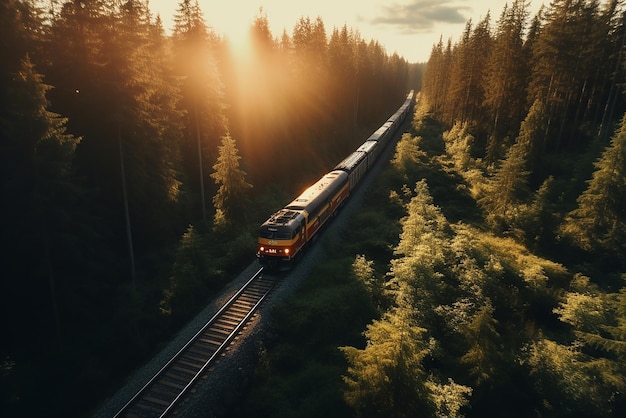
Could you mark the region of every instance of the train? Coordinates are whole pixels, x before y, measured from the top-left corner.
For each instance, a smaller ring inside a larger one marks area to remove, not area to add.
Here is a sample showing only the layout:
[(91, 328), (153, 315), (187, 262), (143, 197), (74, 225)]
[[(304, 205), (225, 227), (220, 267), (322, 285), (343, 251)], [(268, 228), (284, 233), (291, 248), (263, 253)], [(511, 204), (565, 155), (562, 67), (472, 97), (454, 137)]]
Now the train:
[(263, 267), (274, 270), (289, 270), (293, 262), (315, 238), (324, 224), (333, 217), (375, 163), (381, 153), (394, 136), (412, 109), (415, 99), (415, 91), (411, 90), (398, 110), (379, 128), (375, 131), (353, 152), (286, 206), (274, 213), (260, 226), (258, 238), (257, 257)]

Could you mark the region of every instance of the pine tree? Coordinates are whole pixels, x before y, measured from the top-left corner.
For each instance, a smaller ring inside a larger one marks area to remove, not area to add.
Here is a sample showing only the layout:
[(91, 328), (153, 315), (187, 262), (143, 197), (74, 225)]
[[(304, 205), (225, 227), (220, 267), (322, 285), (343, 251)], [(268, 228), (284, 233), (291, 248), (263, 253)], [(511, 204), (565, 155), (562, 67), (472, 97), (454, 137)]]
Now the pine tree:
[(444, 83), (448, 79), (446, 76), (450, 68), (446, 65), (443, 47), (443, 41), (441, 38), (438, 43), (433, 45), (424, 74), (422, 88), (423, 100), (427, 100), (432, 107), (434, 111), (439, 111), (444, 101), (445, 95)]
[[(329, 41), (328, 50), (329, 70), (332, 75), (331, 80), (334, 96), (333, 100), (337, 110), (337, 120), (352, 120), (356, 108), (355, 103), (357, 92), (356, 81), (354, 75), (356, 70), (356, 66), (354, 46), (354, 36), (348, 30), (345, 24), (341, 29), (334, 28)], [(346, 129), (355, 127), (348, 124), (342, 124)]]
[(546, 142), (545, 133), (547, 125), (547, 120), (546, 109), (544, 105), (540, 100), (536, 100), (532, 105), (520, 126), (519, 133), (516, 141), (520, 143), (524, 149), (527, 163), (526, 167), (529, 172), (537, 178), (541, 176), (540, 164), (545, 153)]
[(577, 199), (578, 207), (569, 213), (562, 228), (563, 234), (572, 239), (575, 244), (588, 251), (608, 251), (619, 254), (624, 254), (626, 238), (626, 116), (623, 117), (620, 127), (600, 158), (595, 164), (595, 170), (586, 190)]
[(554, 0), (545, 12), (546, 21), (533, 44), (532, 59), (532, 75), (529, 85), (529, 103), (539, 99), (545, 104), (549, 118), (550, 145), (557, 151), (562, 147), (580, 147), (576, 142), (581, 136), (576, 131), (583, 122), (597, 122), (598, 106), (604, 106), (611, 81), (604, 76), (615, 70), (616, 53), (623, 44), (622, 39), (616, 39), (612, 22), (616, 14), (615, 3), (610, 1), (605, 12), (599, 12), (599, 1), (575, 0)]
[(626, 390), (626, 326), (626, 293), (624, 288), (615, 293), (606, 293), (584, 276), (577, 274), (571, 284), (572, 291), (566, 293), (562, 301), (553, 311), (561, 321), (571, 326), (573, 342), (569, 345), (544, 339), (531, 344), (528, 359), (535, 380), (547, 404), (564, 411), (565, 415), (611, 416), (616, 414), (619, 409), (618, 399), (615, 395)]
[(347, 387), (344, 393), (345, 400), (355, 411), (358, 417), (378, 417), (382, 416), (409, 417), (414, 415), (418, 410), (426, 415), (428, 410), (432, 408), (425, 382), (426, 373), (422, 363), (429, 350), (429, 344), (425, 337), (426, 330), (416, 325), (412, 307), (404, 305), (386, 313), (383, 318), (372, 323), (364, 334), (369, 341), (363, 351), (350, 346), (341, 348), (349, 363), (348, 376), (343, 377)]
[(219, 154), (216, 163), (213, 167), (214, 171), (211, 176), (219, 187), (213, 198), (213, 203), (216, 211), (215, 220), (216, 225), (221, 225), (232, 222), (245, 220), (247, 205), (248, 201), (247, 192), (253, 186), (245, 180), (246, 173), (240, 169), (240, 158), (235, 140), (228, 134), (222, 137), (222, 144), (219, 148)]
[(485, 193), (483, 197), (479, 199), (478, 203), (482, 206), (486, 213), (486, 219), (489, 224), (496, 229), (502, 229), (506, 227), (516, 215), (516, 206), (523, 201), (527, 194), (528, 178), (529, 173), (526, 169), (527, 163), (527, 154), (526, 145), (518, 140), (508, 151), (506, 157), (491, 179), (489, 179)]
[[(43, 83), (42, 76), (36, 72), (28, 56), (22, 61), (20, 70), (13, 74), (12, 81), (4, 93), (8, 100), (0, 105), (0, 191), (3, 197), (1, 217), (5, 221), (1, 238), (3, 251), (0, 259), (3, 266), (2, 295), (7, 298), (4, 305), (13, 309), (11, 317), (20, 317), (22, 324), (38, 328), (42, 318), (53, 318), (53, 324), (47, 324), (46, 328), (54, 330), (57, 340), (61, 341), (61, 324), (57, 281), (67, 279), (63, 273), (72, 269), (62, 263), (80, 253), (79, 244), (80, 240), (73, 225), (73, 205), (79, 201), (82, 195), (81, 189), (72, 175), (72, 161), (79, 139), (65, 132), (66, 119), (47, 110), (49, 105), (45, 94), (51, 87)], [(37, 322), (31, 323), (38, 315), (42, 315)], [(13, 332), (18, 332), (11, 326), (6, 327)]]
[(484, 126), (487, 119), (489, 117), (486, 111), (484, 102), (485, 98), (485, 80), (489, 59), (494, 48), (493, 36), (491, 30), (491, 15), (488, 13), (476, 26), (471, 37), (472, 52), (470, 69), (471, 75), (468, 83), (467, 96), (464, 101), (468, 110), (468, 116), (467, 120), (473, 122), (479, 126)]
[(501, 361), (500, 345), (500, 336), (496, 329), (497, 322), (493, 317), (494, 309), (489, 302), (479, 309), (472, 321), (463, 328), (463, 333), (469, 345), (469, 349), (461, 358), (461, 363), (466, 364), (470, 369), (470, 373), (476, 380), (477, 386), (488, 380), (494, 380), (496, 374), (503, 373)]
[(519, 134), (515, 142), (509, 149), (505, 158), (497, 169), (492, 178), (489, 179), (484, 196), (479, 199), (479, 204), (485, 209), (487, 220), (496, 229), (503, 228), (507, 225), (511, 226), (519, 214), (518, 206), (525, 201), (528, 196), (529, 177), (539, 166), (540, 159), (543, 154), (545, 141), (544, 141), (546, 121), (545, 109), (541, 101), (537, 100), (533, 104), (520, 127)]
[(474, 58), (474, 52), (470, 40), (472, 28), (470, 19), (467, 24), (459, 42), (455, 45), (450, 70), (450, 85), (446, 102), (448, 103), (447, 110), (441, 118), (449, 124), (466, 121), (469, 114), (466, 101), (473, 76), (473, 68), (471, 64)]
[(186, 115), (182, 151), (184, 166), (193, 189), (198, 194), (202, 219), (206, 219), (205, 186), (205, 164), (216, 154), (219, 138), (227, 132), (227, 123), (224, 111), (224, 87), (216, 62), (215, 54), (221, 43), (220, 38), (205, 23), (197, 0), (182, 0), (174, 17), (175, 23), (172, 36), (174, 55), (174, 72), (182, 80), (181, 91), (182, 96), (180, 106)]
[(208, 235), (190, 225), (181, 238), (170, 278), (169, 287), (163, 291), (163, 297), (160, 303), (161, 314), (170, 315), (175, 322), (190, 316), (205, 297), (210, 286), (208, 280), (212, 272), (212, 258), (209, 250), (210, 246)]
[[(47, 72), (55, 87), (51, 95), (53, 109), (69, 117), (68, 128), (85, 138), (77, 149), (76, 167), (91, 189), (98, 191), (99, 202), (94, 211), (104, 218), (112, 231), (108, 245), (128, 260), (132, 277), (134, 251), (148, 251), (160, 245), (181, 227), (179, 212), (181, 183), (180, 168), (181, 113), (177, 107), (178, 95), (175, 82), (168, 68), (166, 44), (159, 36), (145, 5), (137, 0), (120, 3), (93, 1), (67, 3), (53, 21), (51, 29), (51, 45), (48, 51), (51, 64)], [(111, 277), (124, 278), (123, 273)], [(158, 223), (162, 228), (153, 228)]]
[(498, 22), (494, 43), (486, 71), (485, 90), (485, 104), (493, 118), (491, 132), (497, 138), (502, 138), (514, 134), (518, 124), (526, 109), (526, 85), (529, 72), (529, 59), (523, 48), (523, 39), (528, 12), (526, 0), (515, 0), (510, 8), (506, 5)]

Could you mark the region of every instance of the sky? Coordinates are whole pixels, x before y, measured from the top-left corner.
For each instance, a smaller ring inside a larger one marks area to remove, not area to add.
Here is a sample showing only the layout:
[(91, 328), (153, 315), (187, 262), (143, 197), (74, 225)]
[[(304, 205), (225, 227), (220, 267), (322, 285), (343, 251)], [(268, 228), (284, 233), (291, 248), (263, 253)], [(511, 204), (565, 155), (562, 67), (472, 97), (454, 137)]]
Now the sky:
[[(456, 43), (460, 38), (469, 19), (475, 25), (490, 12), (492, 26), (496, 22), (506, 4), (511, 4), (513, 0), (333, 0), (217, 0), (198, 0), (206, 22), (216, 33), (225, 37), (233, 44), (242, 43), (247, 36), (250, 26), (262, 8), (274, 37), (279, 38), (285, 29), (289, 35), (300, 18), (307, 17), (314, 19), (321, 17), (329, 37), (334, 27), (340, 28), (346, 25), (349, 29), (358, 30), (363, 40), (376, 40), (384, 47), (388, 55), (396, 53), (411, 63), (428, 61), (432, 47), (442, 38), (445, 44), (449, 38)], [(155, 15), (160, 14), (165, 30), (170, 32), (173, 27), (173, 17), (179, 4), (179, 0), (150, 0), (150, 9)], [(530, 16), (534, 16), (544, 0), (528, 0)]]

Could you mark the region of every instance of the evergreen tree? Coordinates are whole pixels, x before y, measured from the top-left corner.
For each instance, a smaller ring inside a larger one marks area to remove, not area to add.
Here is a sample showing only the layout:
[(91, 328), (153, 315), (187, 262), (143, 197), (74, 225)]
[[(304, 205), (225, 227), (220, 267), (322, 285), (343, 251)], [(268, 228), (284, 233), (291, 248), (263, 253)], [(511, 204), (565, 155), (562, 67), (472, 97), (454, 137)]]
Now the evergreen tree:
[(445, 145), (446, 152), (448, 156), (452, 161), (456, 168), (460, 173), (464, 173), (469, 169), (472, 162), (471, 153), (471, 147), (474, 141), (474, 137), (469, 133), (468, 124), (464, 123), (456, 122), (450, 130), (443, 133), (443, 137)]
[(443, 42), (441, 38), (438, 43), (433, 45), (425, 71), (422, 86), (422, 100), (427, 100), (430, 104), (434, 111), (440, 110), (444, 99), (444, 83), (447, 78), (445, 77), (446, 73), (449, 69), (444, 59)]
[(296, 95), (297, 100), (296, 104), (301, 114), (300, 119), (304, 128), (303, 134), (309, 137), (309, 141), (314, 142), (313, 138), (324, 132), (323, 128), (330, 119), (330, 115), (326, 111), (331, 103), (327, 95), (329, 84), (328, 61), (328, 49), (326, 31), (323, 21), (319, 16), (314, 21), (308, 17), (301, 17), (294, 27), (292, 32), (294, 76), (296, 80), (307, 80), (306, 83), (296, 86), (300, 91)]
[(240, 169), (240, 158), (235, 140), (228, 134), (222, 137), (222, 144), (219, 148), (219, 155), (215, 164), (213, 167), (214, 171), (211, 176), (219, 187), (213, 198), (213, 203), (216, 210), (215, 221), (217, 225), (245, 220), (248, 203), (247, 191), (253, 186), (245, 180), (246, 173)]
[(607, 251), (623, 255), (625, 250), (626, 234), (626, 116), (624, 116), (620, 127), (600, 158), (595, 164), (595, 170), (586, 190), (577, 199), (578, 207), (568, 214), (562, 227), (563, 234), (572, 239), (574, 243), (585, 250), (598, 252)]
[(308, 17), (301, 17), (293, 29), (292, 39), (297, 60), (296, 63), (296, 71), (303, 75), (309, 75), (314, 85), (322, 85), (326, 76), (325, 72), (327, 68), (327, 43), (326, 30), (322, 20), (319, 16), (313, 21)]
[(493, 317), (493, 313), (494, 309), (488, 301), (488, 303), (480, 308), (470, 323), (463, 328), (463, 333), (469, 345), (469, 349), (461, 358), (461, 363), (466, 364), (470, 369), (470, 373), (476, 380), (476, 384), (479, 385), (489, 380), (493, 381), (498, 374), (503, 373), (503, 368), (501, 362), (501, 342), (500, 336), (496, 329), (497, 322)]
[(174, 323), (189, 317), (206, 297), (208, 289), (212, 286), (209, 280), (213, 272), (212, 257), (209, 250), (210, 244), (207, 234), (190, 225), (181, 238), (172, 269), (172, 274), (169, 280), (169, 287), (164, 290), (160, 305), (161, 313), (172, 317)]
[(220, 137), (227, 133), (227, 123), (224, 111), (224, 87), (217, 67), (215, 55), (221, 43), (220, 39), (205, 23), (197, 0), (182, 0), (174, 17), (175, 23), (172, 36), (174, 55), (174, 73), (182, 79), (181, 92), (181, 107), (185, 113), (184, 132), (182, 151), (184, 166), (192, 185), (192, 190), (197, 191), (202, 219), (206, 219), (205, 194), (205, 164), (215, 156)]
[(599, 82), (606, 83), (606, 79), (597, 77), (606, 71), (606, 63), (611, 61), (608, 55), (614, 51), (614, 47), (605, 40), (610, 31), (608, 20), (599, 13), (599, 5), (597, 1), (578, 0), (557, 0), (552, 2), (545, 12), (546, 22), (533, 45), (532, 72), (529, 88), (529, 103), (539, 99), (545, 104), (549, 117), (549, 124), (552, 140), (550, 144), (557, 151), (563, 146), (578, 146), (575, 141), (580, 137), (576, 132), (586, 108), (592, 109), (605, 93), (605, 88)]
[(447, 384), (442, 384), (430, 379), (427, 383), (427, 387), (431, 393), (431, 398), (435, 407), (434, 416), (438, 418), (462, 418), (465, 416), (461, 413), (463, 407), (470, 405), (470, 400), (469, 398), (472, 394), (473, 390), (472, 388), (455, 383), (454, 380), (449, 378)]
[(472, 30), (471, 19), (467, 24), (459, 42), (455, 45), (450, 70), (450, 84), (446, 101), (448, 103), (447, 110), (442, 116), (442, 119), (452, 125), (456, 120), (463, 122), (469, 116), (467, 106), (466, 100), (468, 96), (469, 87), (472, 81), (472, 63), (474, 55), (470, 42), (470, 38)]
[(438, 207), (434, 205), (425, 180), (416, 183), (413, 196), (409, 192), (410, 201), (406, 204), (407, 216), (401, 220), (402, 228), (399, 242), (394, 251), (398, 257), (390, 262), (393, 275), (388, 286), (389, 290), (397, 298), (409, 298), (419, 316), (418, 321), (423, 324), (428, 324), (434, 319), (434, 307), (441, 303), (440, 297), (443, 286), (441, 269), (445, 261), (446, 231), (449, 226), (447, 220)]
[[(44, 338), (54, 336), (61, 341), (61, 325), (58, 280), (66, 280), (72, 266), (63, 264), (80, 253), (80, 239), (72, 222), (81, 220), (72, 218), (75, 213), (75, 206), (82, 196), (82, 191), (72, 174), (72, 161), (79, 139), (65, 132), (66, 119), (47, 110), (49, 105), (45, 94), (51, 87), (42, 82), (42, 76), (36, 72), (28, 56), (22, 61), (20, 70), (13, 74), (12, 81), (4, 93), (7, 99), (0, 107), (0, 188), (3, 198), (1, 217), (4, 221), (1, 259), (4, 272), (2, 282), (3, 308), (8, 309), (4, 319), (19, 317), (21, 321), (4, 324), (10, 336), (6, 343), (28, 345), (31, 341), (22, 341), (15, 335), (33, 327), (40, 330)], [(51, 323), (42, 324), (42, 318), (51, 318)]]
[(527, 8), (527, 0), (515, 0), (511, 7), (505, 6), (498, 23), (497, 29), (486, 72), (485, 89), (485, 103), (489, 114), (493, 115), (493, 126), (492, 135), (497, 138), (501, 138), (512, 135), (526, 109), (526, 86), (529, 73), (529, 58), (523, 48), (523, 40), (528, 13)]
[(561, 412), (560, 416), (567, 416), (584, 414), (588, 416), (606, 416), (619, 415), (621, 396), (617, 395), (626, 389), (625, 369), (626, 335), (624, 331), (625, 296), (624, 287), (617, 293), (606, 293), (584, 276), (576, 274), (570, 285), (571, 291), (567, 292), (557, 308), (553, 309), (561, 321), (571, 326), (573, 342), (568, 345), (544, 339), (532, 343), (528, 352), (527, 364), (531, 367), (535, 381), (544, 399), (543, 404)]
[(615, 377), (615, 381), (620, 381), (621, 391), (626, 384), (624, 365), (626, 365), (626, 287), (622, 287), (618, 293), (606, 295), (603, 301), (604, 309), (591, 311), (586, 312), (596, 313), (599, 311), (607, 314), (599, 324), (601, 326), (592, 330), (577, 328), (578, 334), (588, 344), (594, 347), (599, 347), (607, 353), (610, 359), (615, 358), (616, 368), (620, 373), (619, 377)]
[(544, 143), (546, 120), (545, 109), (541, 101), (536, 100), (522, 123), (515, 143), (509, 148), (506, 157), (487, 184), (484, 196), (479, 199), (479, 204), (485, 209), (488, 222), (495, 228), (503, 228), (505, 224), (511, 225), (515, 218), (519, 217), (519, 205), (527, 199), (530, 173), (539, 174), (539, 161), (544, 151)]
[(471, 37), (471, 74), (468, 81), (467, 97), (463, 100), (466, 104), (468, 117), (467, 120), (479, 126), (484, 126), (489, 115), (486, 111), (484, 102), (485, 98), (485, 81), (488, 64), (494, 46), (494, 42), (491, 27), (491, 14), (489, 12), (476, 26)]
[(612, 400), (615, 396), (617, 388), (615, 384), (617, 380), (613, 380), (609, 377), (612, 373), (619, 381), (623, 380), (619, 370), (610, 370), (611, 365), (604, 361), (594, 361), (583, 351), (581, 345), (577, 343), (566, 345), (544, 338), (529, 344), (525, 361), (529, 368), (537, 389), (537, 397), (541, 400), (540, 407), (546, 415), (560, 417), (583, 416), (596, 417), (612, 416)]
[(526, 242), (529, 247), (538, 249), (546, 247), (553, 244), (557, 233), (560, 219), (560, 215), (557, 207), (558, 201), (558, 191), (555, 187), (555, 178), (550, 175), (541, 185), (535, 194), (533, 201), (530, 205), (527, 214), (527, 218), (521, 229), (526, 232)]
[[(119, 251), (130, 246), (126, 245), (132, 229), (133, 247), (144, 253), (177, 234), (180, 227), (178, 214), (180, 179), (180, 113), (175, 106), (178, 98), (172, 76), (167, 68), (165, 44), (158, 36), (143, 3), (132, 1), (117, 5), (95, 1), (67, 3), (52, 23), (52, 46), (49, 50), (51, 65), (48, 72), (55, 87), (51, 98), (54, 108), (71, 118), (67, 128), (85, 137), (77, 149), (76, 166), (91, 188), (99, 193), (99, 205), (95, 208), (112, 230), (111, 248)], [(133, 250), (127, 252), (132, 275)], [(162, 228), (153, 228), (158, 223)]]
[(415, 324), (415, 317), (410, 306), (404, 305), (385, 314), (383, 318), (372, 323), (364, 334), (368, 340), (367, 346), (362, 350), (351, 347), (341, 347), (349, 362), (348, 375), (344, 377), (346, 388), (344, 395), (347, 403), (354, 409), (358, 417), (378, 417), (383, 416), (406, 417), (414, 416), (416, 410), (427, 415), (432, 406), (425, 384), (426, 374), (422, 363), (429, 352), (429, 342), (425, 338), (426, 330)]
[(397, 173), (401, 175), (404, 180), (408, 180), (411, 179), (419, 166), (420, 160), (426, 159), (426, 153), (419, 148), (420, 137), (413, 138), (410, 134), (405, 133), (397, 144), (393, 158), (391, 162)]
[(486, 220), (494, 229), (504, 229), (516, 217), (517, 206), (525, 199), (528, 189), (528, 177), (529, 173), (526, 169), (527, 163), (527, 156), (526, 145), (518, 140), (509, 150), (506, 157), (496, 171), (492, 178), (488, 180), (484, 194), (485, 195), (477, 201), (485, 209)]
[[(334, 28), (329, 41), (328, 48), (329, 70), (332, 75), (331, 81), (334, 94), (333, 100), (336, 104), (337, 114), (337, 120), (347, 121), (353, 119), (356, 109), (357, 89), (354, 75), (356, 70), (355, 65), (354, 34), (350, 33), (346, 25), (340, 29)], [(341, 124), (344, 126), (354, 129), (354, 124)]]
[(546, 139), (545, 134), (547, 123), (546, 109), (544, 105), (540, 100), (536, 100), (532, 105), (520, 126), (519, 133), (516, 141), (522, 145), (527, 163), (526, 167), (530, 173), (532, 173), (535, 179), (541, 176), (541, 163), (546, 151)]

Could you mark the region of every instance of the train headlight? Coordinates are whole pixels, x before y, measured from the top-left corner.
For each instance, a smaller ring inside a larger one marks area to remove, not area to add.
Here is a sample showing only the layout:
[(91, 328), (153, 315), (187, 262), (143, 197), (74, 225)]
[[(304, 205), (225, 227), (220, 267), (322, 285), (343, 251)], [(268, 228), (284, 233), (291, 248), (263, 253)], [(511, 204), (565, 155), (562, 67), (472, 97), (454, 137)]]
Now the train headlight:
[(284, 251), (286, 255), (289, 255), (290, 252), (289, 248), (286, 248)]
[(260, 247), (259, 248), (259, 252), (264, 252), (265, 250), (266, 249), (262, 246)]

